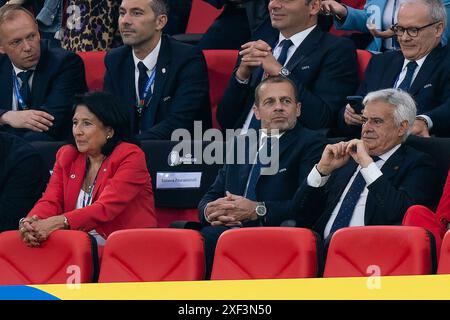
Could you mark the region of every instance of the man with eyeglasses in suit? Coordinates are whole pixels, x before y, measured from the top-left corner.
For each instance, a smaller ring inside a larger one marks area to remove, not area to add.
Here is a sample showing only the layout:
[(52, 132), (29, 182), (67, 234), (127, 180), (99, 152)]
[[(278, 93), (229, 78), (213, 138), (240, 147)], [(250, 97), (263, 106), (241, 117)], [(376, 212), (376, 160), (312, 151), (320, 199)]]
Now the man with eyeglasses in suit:
[[(420, 136), (430, 136), (430, 134), (446, 137), (450, 136), (450, 75), (450, 60), (447, 46), (441, 46), (441, 38), (447, 22), (445, 8), (440, 0), (407, 0), (401, 6), (398, 13), (398, 23), (394, 25), (392, 29), (400, 45), (401, 50), (389, 52), (373, 56), (365, 72), (365, 79), (356, 94), (363, 96), (372, 91), (388, 88), (395, 88), (400, 89), (411, 94), (417, 104), (418, 114), (411, 133)], [(357, 136), (357, 132), (362, 124), (362, 117), (348, 104), (341, 112), (339, 116), (339, 126), (346, 135)]]

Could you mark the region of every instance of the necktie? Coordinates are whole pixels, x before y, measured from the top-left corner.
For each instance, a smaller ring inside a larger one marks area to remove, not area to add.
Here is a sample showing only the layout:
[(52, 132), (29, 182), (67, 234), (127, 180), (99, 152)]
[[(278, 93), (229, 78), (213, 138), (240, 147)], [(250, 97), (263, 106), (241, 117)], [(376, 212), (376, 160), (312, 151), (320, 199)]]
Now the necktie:
[(18, 72), (17, 77), (22, 80), (21, 86), (19, 91), (22, 98), (26, 105), (25, 107), (19, 105), (19, 107), (21, 107), (25, 109), (30, 107), (31, 101), (31, 96), (29, 84), (28, 82), (30, 78), (33, 73), (33, 70), (27, 70), (29, 71)]
[[(362, 175), (361, 171), (359, 171), (343, 200), (342, 204), (330, 230), (330, 234), (341, 228), (348, 227), (353, 216), (353, 212), (362, 192), (366, 185), (364, 178)], [(374, 156), (376, 157), (372, 157), (374, 162), (378, 161), (380, 157)]]
[[(283, 67), (287, 59), (287, 56), (289, 48), (293, 45), (293, 42), (289, 39), (283, 39), (280, 44), (282, 48), (281, 51), (280, 55), (278, 56), (277, 60)], [(254, 115), (253, 115), (251, 120), (248, 127), (256, 130), (259, 129), (261, 125), (259, 119), (258, 121)], [(261, 67), (261, 71), (263, 72), (263, 70)]]
[(407, 67), (407, 72), (405, 77), (401, 84), (398, 87), (398, 89), (400, 89), (406, 92), (408, 92), (411, 86), (412, 80), (415, 70), (418, 65), (417, 66), (417, 62), (413, 61), (411, 61), (407, 64), (406, 69)]
[(139, 100), (141, 100), (142, 99), (145, 87), (146, 84), (149, 78), (147, 74), (148, 69), (147, 68), (141, 60), (137, 65), (139, 72), (138, 84), (139, 92)]
[(247, 186), (246, 198), (253, 201), (257, 201), (256, 190), (256, 186), (259, 178), (261, 174), (261, 170), (263, 166), (260, 160), (260, 151), (262, 151), (265, 147), (267, 151), (266, 153), (270, 158), (271, 143), (271, 139), (266, 136), (261, 139), (262, 140), (260, 146), (259, 150), (256, 154), (256, 160), (253, 166), (249, 175)]

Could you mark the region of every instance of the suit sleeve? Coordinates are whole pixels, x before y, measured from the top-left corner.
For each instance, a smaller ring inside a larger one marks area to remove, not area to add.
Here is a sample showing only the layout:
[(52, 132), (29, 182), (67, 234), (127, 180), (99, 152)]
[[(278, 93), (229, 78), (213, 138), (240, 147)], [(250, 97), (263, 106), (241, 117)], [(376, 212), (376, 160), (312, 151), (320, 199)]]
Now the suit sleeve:
[(410, 206), (418, 204), (429, 206), (433, 203), (433, 194), (430, 190), (431, 186), (435, 185), (434, 178), (436, 174), (435, 167), (431, 158), (423, 154), (408, 171), (400, 185), (396, 187), (383, 175), (381, 176), (371, 184), (368, 187), (372, 199), (375, 199), (377, 205), (381, 209), (376, 211), (380, 216), (378, 221), (382, 221), (386, 224), (397, 224), (401, 222), (406, 211)]
[[(310, 171), (320, 158), (324, 148), (324, 140), (319, 138), (311, 141), (312, 142), (305, 146), (302, 152), (303, 156), (298, 164), (299, 168), (298, 173), (298, 186), (301, 186), (306, 179)], [(291, 199), (286, 201), (266, 201), (265, 203), (267, 210), (267, 214), (265, 218), (264, 225), (279, 226), (284, 220), (295, 219), (295, 215), (293, 213), (292, 208), (294, 201)]]
[(322, 214), (324, 212), (327, 198), (326, 185), (322, 187), (317, 188), (309, 186), (305, 178), (299, 188), (294, 195), (293, 204), (291, 208), (292, 214), (295, 218), (297, 227), (313, 228), (313, 226)]
[(15, 159), (15, 164), (6, 175), (6, 179), (2, 181), (3, 189), (0, 195), (0, 231), (17, 229), (20, 218), (25, 217), (32, 208), (36, 201), (41, 197), (48, 179), (48, 172), (40, 156), (36, 153)]
[(150, 183), (144, 154), (140, 150), (131, 152), (123, 159), (113, 177), (109, 179), (97, 200), (89, 206), (64, 213), (70, 224), (71, 229), (89, 231), (104, 223), (112, 220), (126, 210), (128, 203), (134, 199), (141, 191), (145, 185)]
[(291, 74), (290, 78), (298, 85), (299, 100), (302, 104), (302, 114), (300, 118), (301, 123), (311, 129), (317, 129), (333, 127), (335, 123), (339, 110), (346, 104), (346, 96), (353, 94), (357, 88), (358, 80), (356, 50), (350, 41), (339, 41), (338, 45), (329, 48), (322, 60), (322, 65), (314, 82), (305, 85), (295, 78), (295, 71), (301, 73), (301, 70), (295, 70)]
[(171, 113), (163, 120), (155, 125), (147, 131), (141, 134), (140, 139), (156, 139), (165, 140), (170, 139), (172, 133), (175, 129), (182, 128), (192, 128), (195, 116), (204, 105), (209, 103), (209, 87), (206, 63), (202, 53), (196, 50), (191, 58), (186, 60), (182, 67), (178, 70), (174, 70), (177, 74), (176, 93), (171, 97), (170, 104)]
[(214, 182), (211, 186), (206, 194), (202, 198), (199, 203), (198, 207), (199, 215), (199, 221), (205, 225), (209, 224), (204, 217), (204, 211), (208, 203), (216, 200), (219, 198), (224, 197), (225, 193), (225, 181), (226, 163), (223, 168), (219, 170), (218, 174)]
[(81, 59), (78, 55), (72, 54), (66, 57), (62, 62), (57, 74), (52, 80), (52, 84), (50, 87), (50, 92), (46, 95), (46, 99), (42, 107), (43, 110), (51, 114), (55, 117), (54, 124), (47, 133), (55, 137), (60, 138), (60, 134), (64, 132), (63, 129), (68, 127), (70, 123), (68, 118), (72, 107), (72, 100), (75, 94), (86, 92), (87, 88), (85, 80), (85, 74), (84, 65)]

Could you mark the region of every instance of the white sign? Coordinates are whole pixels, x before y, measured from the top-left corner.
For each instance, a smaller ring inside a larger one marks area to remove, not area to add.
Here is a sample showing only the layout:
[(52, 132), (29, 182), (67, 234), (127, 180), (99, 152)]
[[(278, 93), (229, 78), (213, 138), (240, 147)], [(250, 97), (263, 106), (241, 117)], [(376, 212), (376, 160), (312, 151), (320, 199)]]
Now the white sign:
[(201, 183), (201, 178), (202, 172), (157, 172), (157, 176), (156, 187), (158, 189), (168, 189), (199, 188)]

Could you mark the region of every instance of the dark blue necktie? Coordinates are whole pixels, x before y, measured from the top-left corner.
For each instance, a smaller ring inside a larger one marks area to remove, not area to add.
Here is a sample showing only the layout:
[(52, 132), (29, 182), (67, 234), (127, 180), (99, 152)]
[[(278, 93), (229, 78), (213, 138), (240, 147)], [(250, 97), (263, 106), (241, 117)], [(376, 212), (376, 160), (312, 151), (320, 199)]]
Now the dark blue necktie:
[[(280, 44), (282, 48), (279, 56), (277, 60), (283, 67), (287, 59), (287, 56), (289, 48), (293, 45), (293, 42), (289, 39), (283, 39)], [(258, 121), (254, 115), (253, 115), (249, 125), (249, 129), (250, 128), (257, 130), (261, 127), (259, 119)], [(263, 70), (261, 67), (261, 71), (263, 72)]]
[[(346, 195), (345, 196), (338, 213), (334, 221), (330, 231), (330, 234), (341, 228), (348, 227), (350, 223), (356, 205), (366, 185), (366, 182), (360, 170), (357, 175), (353, 181)], [(372, 157), (374, 162), (378, 161), (380, 158), (376, 156)]]
[(398, 89), (400, 89), (406, 92), (408, 92), (411, 86), (412, 81), (415, 70), (418, 65), (417, 62), (413, 61), (410, 61), (406, 66), (407, 70), (406, 75), (404, 79), (398, 87)]
[(148, 69), (147, 68), (141, 60), (137, 65), (139, 71), (138, 86), (139, 91), (139, 95), (138, 99), (142, 99), (145, 87), (145, 86), (149, 78), (147, 73)]
[(271, 148), (272, 142), (271, 144), (271, 139), (266, 136), (261, 139), (260, 149), (256, 154), (256, 159), (254, 164), (249, 175), (247, 186), (247, 191), (245, 197), (246, 198), (253, 201), (257, 201), (256, 188), (257, 183), (259, 178), (261, 174), (261, 169), (264, 167), (260, 160), (260, 153), (264, 147), (268, 151), (265, 153), (270, 157)]
[(22, 83), (19, 91), (22, 98), (26, 105), (25, 108), (19, 104), (19, 108), (21, 107), (25, 109), (30, 107), (31, 101), (31, 94), (29, 84), (29, 80), (32, 74), (33, 74), (33, 70), (27, 70), (29, 71), (18, 72), (17, 77), (21, 79)]

